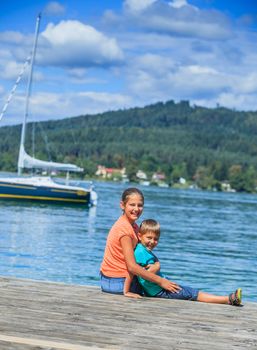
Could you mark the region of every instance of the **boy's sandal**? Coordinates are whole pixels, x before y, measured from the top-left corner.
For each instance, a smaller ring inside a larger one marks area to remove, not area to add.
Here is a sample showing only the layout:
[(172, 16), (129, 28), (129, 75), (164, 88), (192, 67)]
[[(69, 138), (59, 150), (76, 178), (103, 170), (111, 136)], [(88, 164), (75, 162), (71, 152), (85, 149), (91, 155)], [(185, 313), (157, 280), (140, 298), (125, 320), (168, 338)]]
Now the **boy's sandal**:
[(235, 292), (230, 294), (229, 297), (229, 304), (235, 306), (240, 306), (242, 301), (242, 289), (240, 288), (238, 288)]

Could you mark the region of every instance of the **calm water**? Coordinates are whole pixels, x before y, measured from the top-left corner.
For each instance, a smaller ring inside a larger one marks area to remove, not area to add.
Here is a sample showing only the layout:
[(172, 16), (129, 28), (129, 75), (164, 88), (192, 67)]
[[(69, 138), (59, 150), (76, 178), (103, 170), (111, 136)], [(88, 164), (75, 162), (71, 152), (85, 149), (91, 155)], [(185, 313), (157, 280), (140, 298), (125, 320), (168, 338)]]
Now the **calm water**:
[[(231, 292), (239, 286), (243, 288), (244, 300), (257, 302), (257, 231), (257, 195), (234, 194), (175, 190), (153, 187), (141, 187), (145, 195), (146, 206), (142, 218), (154, 218), (160, 221), (162, 229), (161, 240), (155, 251), (160, 259), (163, 272), (172, 280), (210, 292), (222, 294)], [(47, 205), (37, 205), (0, 202), (0, 275), (78, 284), (99, 285), (99, 269), (109, 228), (120, 214), (119, 203), (120, 195), (127, 185), (121, 184), (96, 182), (95, 188), (99, 196), (99, 203), (97, 207), (88, 209)]]

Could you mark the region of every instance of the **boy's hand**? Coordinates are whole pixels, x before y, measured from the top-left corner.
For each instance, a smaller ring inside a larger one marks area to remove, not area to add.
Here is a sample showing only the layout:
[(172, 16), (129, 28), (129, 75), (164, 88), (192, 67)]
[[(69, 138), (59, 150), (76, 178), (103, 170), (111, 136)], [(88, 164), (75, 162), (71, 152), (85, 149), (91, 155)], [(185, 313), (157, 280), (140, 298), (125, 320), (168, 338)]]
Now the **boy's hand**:
[(128, 293), (124, 293), (124, 296), (131, 298), (140, 299), (142, 298), (142, 296), (138, 294), (130, 292), (126, 292)]
[(150, 264), (146, 266), (146, 269), (150, 272), (154, 273), (155, 274), (159, 272), (160, 270), (160, 263), (159, 261), (157, 262), (153, 263), (155, 264)]
[(177, 284), (174, 282), (172, 282), (164, 278), (163, 277), (160, 285), (163, 289), (164, 289), (174, 293), (178, 293), (181, 289), (181, 287)]

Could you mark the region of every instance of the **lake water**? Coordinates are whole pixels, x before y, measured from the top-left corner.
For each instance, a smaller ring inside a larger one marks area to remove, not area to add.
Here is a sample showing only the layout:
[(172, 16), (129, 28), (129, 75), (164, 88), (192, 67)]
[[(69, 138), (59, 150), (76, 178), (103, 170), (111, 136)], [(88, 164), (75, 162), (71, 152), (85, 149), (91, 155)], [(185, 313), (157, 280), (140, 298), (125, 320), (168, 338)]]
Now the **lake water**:
[[(205, 291), (220, 294), (228, 294), (239, 286), (243, 288), (244, 300), (257, 302), (257, 231), (257, 196), (248, 194), (208, 192), (189, 190), (185, 191), (154, 187), (141, 187), (145, 195), (145, 207), (142, 219), (151, 218), (159, 219), (161, 226), (161, 240), (155, 251), (161, 262), (162, 271), (168, 278), (179, 283), (199, 288)], [(56, 281), (75, 284), (99, 285), (99, 268), (104, 250), (106, 237), (109, 229), (120, 214), (119, 203), (121, 193), (129, 185), (114, 183), (95, 182), (95, 188), (99, 197), (98, 206), (90, 209), (41, 204), (27, 204), (0, 201), (0, 275), (41, 280)]]

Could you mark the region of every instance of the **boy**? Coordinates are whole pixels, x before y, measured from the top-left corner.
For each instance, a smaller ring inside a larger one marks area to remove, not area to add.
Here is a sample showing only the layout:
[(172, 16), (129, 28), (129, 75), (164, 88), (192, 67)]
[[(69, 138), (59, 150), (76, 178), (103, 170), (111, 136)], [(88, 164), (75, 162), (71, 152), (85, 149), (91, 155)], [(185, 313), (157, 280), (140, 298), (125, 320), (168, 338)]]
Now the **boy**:
[[(190, 300), (210, 303), (227, 304), (238, 306), (241, 305), (242, 297), (242, 291), (240, 288), (228, 296), (220, 296), (209, 294), (187, 286), (180, 286), (180, 290), (176, 292), (170, 292), (162, 288), (158, 285), (142, 278), (138, 276), (138, 280), (142, 287), (146, 296), (163, 298), (174, 299)], [(160, 226), (158, 222), (149, 218), (141, 223), (138, 235), (140, 242), (137, 246), (134, 253), (136, 262), (146, 269), (158, 275), (162, 276), (160, 269), (160, 263), (157, 257), (153, 254), (152, 250), (157, 246), (160, 236)], [(130, 292), (129, 291), (130, 284), (133, 276), (131, 274), (126, 280), (124, 286), (124, 296), (138, 298), (141, 296)]]

